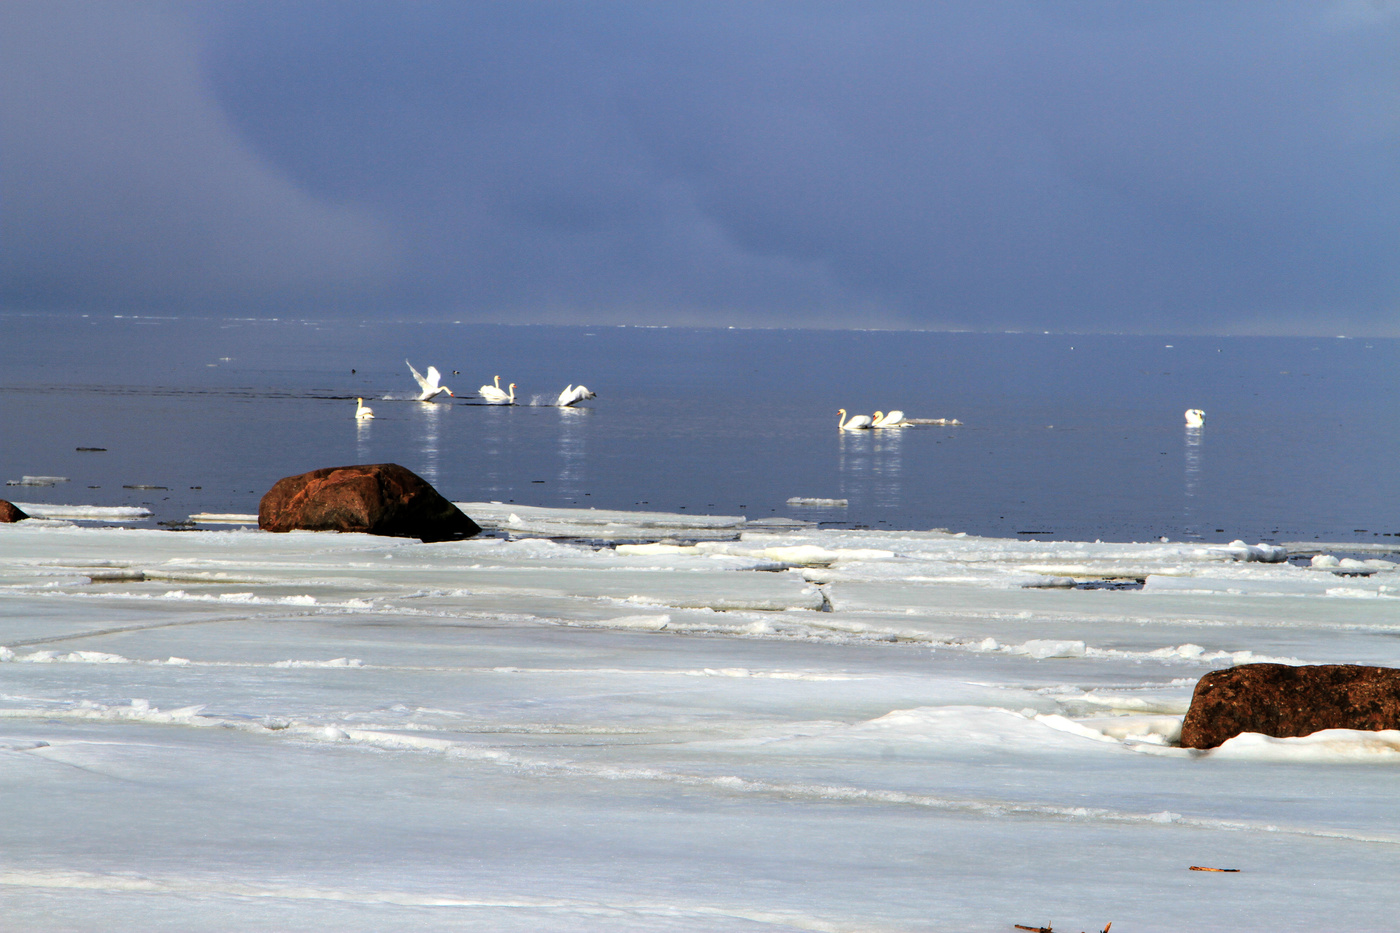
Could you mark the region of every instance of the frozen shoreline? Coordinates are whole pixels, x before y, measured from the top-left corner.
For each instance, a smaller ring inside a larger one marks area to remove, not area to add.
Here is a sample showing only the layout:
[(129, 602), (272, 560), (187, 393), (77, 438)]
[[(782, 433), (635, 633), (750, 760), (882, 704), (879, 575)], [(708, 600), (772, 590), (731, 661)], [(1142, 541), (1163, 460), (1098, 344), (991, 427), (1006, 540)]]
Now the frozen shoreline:
[[(1023, 541), (946, 534), (735, 525), (723, 517), (595, 514), (590, 529), (572, 509), (472, 513), (525, 534), (432, 545), (369, 536), (75, 527), (54, 520), (0, 527), (0, 739), (12, 818), (0, 831), (5, 889), (17, 923), (34, 930), (274, 925), (286, 929), (989, 930), (1052, 919), (1059, 928), (1184, 929), (1383, 928), (1400, 904), (1390, 881), (1400, 864), (1400, 823), (1389, 804), (1400, 735), (1349, 733), (1239, 742), (1203, 755), (1170, 744), (1197, 677), (1239, 661), (1398, 663), (1400, 571), (1261, 562), (1248, 547)], [(1140, 590), (1076, 589), (1056, 581), (1142, 579)], [(531, 536), (582, 528), (594, 546)], [(1200, 878), (1191, 864), (1241, 868), (1239, 875)]]

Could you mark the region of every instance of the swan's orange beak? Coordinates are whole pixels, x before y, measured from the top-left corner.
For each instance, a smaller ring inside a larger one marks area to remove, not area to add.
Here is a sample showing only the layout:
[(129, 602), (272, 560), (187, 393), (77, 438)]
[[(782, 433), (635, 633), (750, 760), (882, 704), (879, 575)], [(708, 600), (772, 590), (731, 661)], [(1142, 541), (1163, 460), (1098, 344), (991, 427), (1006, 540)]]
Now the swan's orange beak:
[(455, 394), (449, 389), (447, 389), (447, 394), (452, 397), (455, 397)]

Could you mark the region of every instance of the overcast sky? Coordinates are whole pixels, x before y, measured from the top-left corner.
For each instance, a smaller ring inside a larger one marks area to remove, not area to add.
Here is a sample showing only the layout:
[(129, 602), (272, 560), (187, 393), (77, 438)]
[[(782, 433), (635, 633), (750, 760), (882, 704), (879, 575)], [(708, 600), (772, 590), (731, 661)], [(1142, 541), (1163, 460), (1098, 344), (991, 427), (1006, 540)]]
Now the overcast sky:
[(1400, 1), (1321, 2), (760, 2), (195, 2), (109, 3), (9, 0), (0, 6), (0, 308), (92, 311), (524, 321), (872, 326), (986, 330), (1400, 334)]

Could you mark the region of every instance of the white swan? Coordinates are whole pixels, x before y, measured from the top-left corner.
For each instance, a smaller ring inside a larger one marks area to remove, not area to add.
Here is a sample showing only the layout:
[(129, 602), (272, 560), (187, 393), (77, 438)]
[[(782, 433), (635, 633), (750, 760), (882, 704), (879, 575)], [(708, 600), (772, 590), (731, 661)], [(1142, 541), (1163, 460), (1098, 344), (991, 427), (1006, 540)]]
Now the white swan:
[(512, 382), (509, 387), (509, 394), (499, 388), (500, 375), (495, 375), (494, 380), (494, 385), (484, 385), (479, 388), (479, 395), (488, 402), (513, 404), (515, 399), (514, 392), (516, 385)]
[(907, 426), (911, 423), (905, 419), (903, 411), (899, 410), (893, 410), (888, 413), (877, 411), (872, 418), (871, 428), (903, 427)]
[(455, 397), (450, 389), (440, 384), (441, 375), (435, 366), (429, 365), (426, 378), (421, 374), (406, 360), (412, 374), (420, 387), (421, 391), (417, 397), (418, 401), (429, 401), (438, 395), (445, 392), (450, 396)]
[(369, 420), (375, 417), (372, 409), (363, 405), (363, 397), (357, 397), (357, 406), (354, 417), (358, 420)]
[(596, 394), (582, 385), (575, 386), (571, 384), (559, 394), (555, 404), (559, 407), (569, 407), (582, 400), (595, 398)]
[(858, 415), (846, 420), (847, 413), (845, 409), (838, 409), (838, 413), (840, 417), (838, 424), (838, 429), (847, 431), (868, 429), (872, 427), (872, 417), (865, 415)]
[(1204, 424), (1205, 414), (1203, 410), (1194, 408), (1185, 411), (1184, 415), (1186, 424), (1192, 426), (1199, 426)]

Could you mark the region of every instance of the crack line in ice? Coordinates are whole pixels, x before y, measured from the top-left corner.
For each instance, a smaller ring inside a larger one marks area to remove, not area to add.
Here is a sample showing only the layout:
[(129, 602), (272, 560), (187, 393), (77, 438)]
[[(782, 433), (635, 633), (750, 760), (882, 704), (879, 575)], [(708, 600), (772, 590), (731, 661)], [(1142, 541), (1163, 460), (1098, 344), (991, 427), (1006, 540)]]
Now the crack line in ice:
[(471, 897), (391, 891), (351, 890), (321, 887), (232, 882), (204, 878), (12, 869), (0, 872), (0, 885), (25, 888), (40, 888), (134, 894), (219, 895), (234, 897), (336, 902), (365, 905), (569, 912), (610, 916), (720, 917), (808, 930), (814, 933), (854, 933), (858, 931), (904, 929), (893, 927), (834, 921), (783, 910), (642, 901), (619, 902), (525, 896)]
[(520, 771), (600, 778), (607, 780), (640, 780), (733, 792), (804, 798), (811, 800), (906, 805), (936, 810), (995, 817), (1024, 816), (1134, 824), (1169, 824), (1198, 829), (1265, 832), (1400, 846), (1400, 837), (1289, 827), (1238, 820), (1192, 817), (1166, 811), (1143, 814), (1104, 808), (971, 800), (849, 786), (756, 780), (735, 776), (710, 776), (648, 768), (630, 768), (528, 758), (495, 749), (475, 747), (450, 740), (402, 736), (370, 730), (309, 727), (313, 738), (355, 742), (379, 748), (436, 751), (458, 758), (498, 765)]
[[(136, 624), (97, 630), (91, 630), (37, 639), (30, 639), (13, 643), (7, 648), (25, 648), (54, 643), (119, 634), (194, 625), (213, 624), (228, 622), (254, 622), (263, 620), (270, 617), (263, 615), (240, 615), (201, 619), (189, 619), (156, 623)], [(276, 618), (284, 618), (280, 613)]]

